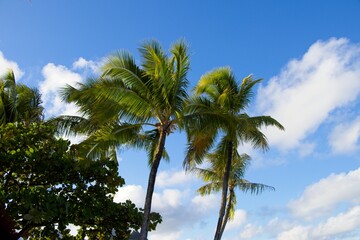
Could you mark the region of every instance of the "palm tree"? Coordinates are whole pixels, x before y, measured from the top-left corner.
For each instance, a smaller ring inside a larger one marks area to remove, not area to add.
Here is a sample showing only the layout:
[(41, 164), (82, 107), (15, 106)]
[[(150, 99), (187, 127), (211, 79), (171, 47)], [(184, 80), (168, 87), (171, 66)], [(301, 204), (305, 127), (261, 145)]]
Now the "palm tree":
[[(240, 155), (236, 149), (233, 149), (233, 159), (229, 179), (229, 184), (224, 217), (221, 225), (220, 238), (221, 238), (225, 229), (228, 220), (232, 220), (234, 216), (236, 201), (235, 189), (238, 188), (244, 192), (249, 192), (252, 194), (258, 194), (267, 189), (270, 190), (274, 190), (274, 188), (263, 184), (250, 182), (243, 178), (246, 169), (250, 161), (250, 157), (245, 154)], [(206, 155), (206, 160), (210, 163), (210, 167), (206, 169), (195, 167), (190, 170), (194, 172), (206, 182), (206, 184), (198, 189), (198, 191), (202, 196), (210, 194), (213, 192), (221, 191), (222, 187), (223, 176), (225, 171), (225, 166), (226, 162), (222, 155), (223, 147), (220, 143), (215, 152)]]
[(185, 169), (188, 169), (198, 163), (202, 162), (205, 156), (211, 149), (214, 145), (217, 139), (221, 138), (222, 152), (222, 158), (226, 160), (225, 169), (222, 182), (222, 195), (218, 221), (216, 230), (214, 240), (221, 240), (221, 228), (224, 221), (226, 201), (233, 157), (233, 151), (239, 147), (243, 142), (251, 142), (254, 147), (264, 150), (268, 150), (268, 143), (266, 137), (261, 131), (261, 127), (266, 126), (274, 126), (280, 129), (284, 129), (282, 125), (270, 116), (259, 116), (251, 117), (244, 112), (248, 106), (253, 95), (253, 87), (262, 80), (261, 79), (255, 80), (250, 76), (244, 78), (241, 84), (236, 82), (235, 77), (230, 68), (225, 67), (216, 69), (202, 76), (194, 90), (194, 96), (188, 102), (186, 112), (190, 117), (186, 119), (187, 125), (188, 143), (187, 155), (184, 162)]
[(0, 125), (2, 125), (11, 122), (22, 122), (27, 125), (33, 122), (41, 121), (43, 118), (43, 108), (41, 105), (41, 96), (38, 90), (30, 88), (23, 84), (16, 84), (14, 72), (10, 69), (4, 76), (0, 78)]
[[(92, 129), (96, 129), (97, 136), (92, 135), (91, 142), (93, 146), (92, 151), (99, 145), (103, 147), (112, 146), (119, 146), (125, 143), (129, 146), (141, 147), (147, 149), (150, 171), (144, 208), (144, 215), (140, 239), (147, 240), (152, 199), (157, 172), (161, 159), (166, 156), (165, 145), (167, 136), (180, 126), (185, 101), (188, 96), (186, 91), (188, 83), (186, 75), (189, 69), (189, 57), (187, 51), (187, 47), (184, 42), (180, 41), (172, 45), (169, 56), (164, 52), (158, 42), (154, 41), (145, 42), (140, 48), (141, 65), (137, 65), (134, 58), (128, 53), (120, 52), (108, 58), (102, 69), (102, 74), (101, 78), (93, 80), (76, 88), (68, 85), (63, 91), (63, 97), (68, 102), (73, 102), (79, 106), (84, 117), (77, 117), (65, 116), (67, 122), (62, 126), (68, 129), (90, 134)], [(107, 130), (97, 131), (104, 128)]]

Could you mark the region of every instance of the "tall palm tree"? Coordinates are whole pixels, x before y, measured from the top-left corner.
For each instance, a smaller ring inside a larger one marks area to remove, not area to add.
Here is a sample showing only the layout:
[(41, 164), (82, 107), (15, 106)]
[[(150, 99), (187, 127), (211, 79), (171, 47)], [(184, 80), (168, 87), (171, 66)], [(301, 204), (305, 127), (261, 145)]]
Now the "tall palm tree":
[(158, 42), (154, 41), (145, 42), (139, 49), (141, 58), (141, 65), (137, 65), (134, 58), (128, 53), (120, 52), (108, 58), (103, 67), (101, 78), (89, 82), (78, 87), (67, 86), (63, 92), (63, 96), (66, 101), (76, 103), (80, 108), (80, 112), (84, 113), (84, 118), (66, 117), (68, 121), (66, 125), (80, 132), (85, 128), (87, 132), (107, 126), (107, 131), (98, 131), (98, 136), (92, 138), (91, 142), (105, 146), (116, 146), (125, 143), (129, 146), (145, 147), (148, 153), (150, 171), (144, 208), (144, 215), (140, 239), (147, 240), (149, 219), (154, 188), (157, 172), (161, 159), (166, 156), (165, 148), (166, 138), (180, 125), (185, 101), (188, 96), (186, 91), (188, 83), (186, 75), (189, 69), (189, 57), (187, 51), (187, 47), (184, 42), (180, 41), (172, 45), (169, 56), (165, 53)]
[[(225, 213), (223, 221), (221, 224), (220, 238), (221, 238), (225, 229), (228, 220), (232, 220), (234, 216), (236, 201), (235, 189), (237, 188), (244, 192), (249, 192), (252, 194), (258, 194), (267, 189), (270, 190), (274, 190), (274, 188), (270, 186), (258, 183), (253, 183), (243, 178), (246, 169), (250, 161), (250, 157), (245, 154), (240, 155), (236, 149), (233, 149), (233, 159), (230, 172), (227, 198), (226, 202)], [(223, 176), (225, 171), (225, 162), (222, 154), (224, 145), (222, 147), (220, 142), (215, 152), (206, 155), (206, 160), (210, 163), (210, 167), (206, 168), (201, 168), (195, 167), (190, 170), (194, 172), (204, 180), (207, 183), (197, 190), (202, 196), (221, 191), (222, 187)]]
[(41, 121), (43, 118), (43, 108), (41, 105), (41, 96), (38, 90), (30, 88), (23, 84), (17, 84), (15, 80), (15, 76), (13, 71), (9, 70), (4, 76), (0, 77), (0, 125), (2, 125), (11, 122), (15, 122), (20, 121), (25, 124), (29, 124), (32, 122)]
[(253, 95), (253, 87), (262, 80), (261, 79), (255, 80), (251, 76), (245, 77), (240, 85), (236, 80), (230, 68), (225, 67), (214, 70), (202, 76), (194, 90), (194, 96), (188, 102), (186, 112), (190, 116), (187, 120), (188, 147), (184, 165), (186, 169), (191, 168), (194, 164), (202, 162), (205, 156), (214, 145), (217, 139), (221, 138), (223, 148), (222, 157), (226, 160), (225, 169), (222, 182), (222, 196), (217, 227), (215, 233), (214, 240), (221, 240), (221, 227), (224, 220), (226, 201), (229, 184), (229, 180), (233, 157), (233, 151), (239, 147), (243, 142), (251, 142), (254, 147), (264, 150), (268, 150), (268, 143), (266, 137), (261, 131), (261, 127), (266, 126), (274, 126), (280, 129), (284, 129), (282, 125), (270, 116), (260, 116), (250, 117), (245, 111), (248, 106)]

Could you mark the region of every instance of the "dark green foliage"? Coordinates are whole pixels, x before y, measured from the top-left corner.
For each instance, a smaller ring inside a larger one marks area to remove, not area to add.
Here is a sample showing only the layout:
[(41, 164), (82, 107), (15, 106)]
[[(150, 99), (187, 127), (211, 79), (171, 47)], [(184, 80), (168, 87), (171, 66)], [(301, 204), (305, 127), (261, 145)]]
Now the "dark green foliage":
[[(15, 239), (21, 237), (31, 239), (58, 239), (60, 235), (64, 239), (82, 239), (86, 236), (90, 239), (110, 239), (115, 232), (115, 239), (127, 239), (131, 229), (139, 229), (142, 221), (142, 213), (129, 200), (125, 203), (113, 203), (113, 196), (118, 188), (124, 184), (124, 180), (118, 174), (118, 164), (116, 160), (107, 158), (100, 158), (94, 161), (83, 158), (76, 158), (76, 148), (70, 148), (68, 141), (55, 138), (53, 128), (43, 123), (34, 123), (27, 126), (19, 123), (9, 123), (0, 127), (0, 221), (1, 233), (9, 233), (8, 237), (0, 236), (0, 239), (10, 238)], [(81, 227), (76, 237), (71, 237), (66, 227), (71, 223)], [(161, 216), (153, 214), (151, 225), (154, 230), (157, 223), (161, 222)]]
[(16, 84), (14, 72), (10, 70), (6, 75), (0, 77), (0, 125), (2, 125), (11, 122), (21, 122), (26, 124), (30, 124), (32, 122), (37, 122), (43, 120), (43, 108), (41, 105), (41, 96), (38, 90), (30, 88), (23, 84)]

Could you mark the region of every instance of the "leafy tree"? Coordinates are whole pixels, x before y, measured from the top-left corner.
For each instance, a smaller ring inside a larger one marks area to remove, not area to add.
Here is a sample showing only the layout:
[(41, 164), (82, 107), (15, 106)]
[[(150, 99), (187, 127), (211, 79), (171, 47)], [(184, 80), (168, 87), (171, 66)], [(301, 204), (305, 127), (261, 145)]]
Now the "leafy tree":
[(101, 78), (93, 80), (76, 88), (69, 86), (64, 90), (63, 95), (66, 101), (76, 103), (87, 120), (72, 121), (71, 117), (65, 116), (69, 121), (62, 126), (70, 127), (70, 131), (80, 132), (84, 129), (89, 129), (96, 125), (96, 134), (89, 137), (92, 144), (91, 152), (96, 152), (96, 148), (105, 148), (111, 146), (122, 146), (126, 143), (128, 147), (138, 147), (147, 149), (150, 171), (144, 209), (144, 215), (140, 239), (145, 240), (148, 234), (148, 228), (152, 199), (157, 172), (161, 159), (166, 156), (165, 145), (167, 136), (179, 126), (184, 105), (184, 101), (187, 97), (186, 89), (188, 84), (186, 76), (189, 69), (189, 59), (186, 45), (182, 42), (175, 43), (170, 50), (171, 54), (167, 55), (162, 49), (159, 43), (155, 41), (150, 41), (145, 43), (140, 47), (141, 65), (137, 65), (134, 58), (128, 53), (120, 52), (108, 58), (102, 69), (103, 73)]
[[(235, 189), (237, 188), (244, 192), (249, 192), (252, 194), (260, 194), (264, 189), (274, 190), (274, 188), (260, 183), (253, 183), (243, 178), (246, 169), (250, 161), (250, 157), (245, 154), (240, 155), (236, 149), (233, 149), (233, 159), (229, 178), (228, 191), (225, 210), (225, 213), (221, 227), (220, 239), (221, 238), (226, 226), (228, 220), (232, 220), (234, 216), (236, 201)], [(206, 158), (210, 164), (210, 168), (201, 168), (195, 167), (190, 170), (194, 172), (204, 180), (207, 183), (197, 190), (202, 196), (210, 194), (213, 192), (217, 192), (221, 191), (223, 183), (223, 177), (225, 170), (225, 162), (222, 154), (223, 148), (220, 143), (215, 152), (206, 155)]]
[(0, 125), (3, 125), (7, 123), (12, 122), (20, 121), (26, 124), (30, 124), (31, 122), (40, 121), (43, 119), (43, 108), (41, 105), (41, 96), (37, 89), (30, 88), (23, 84), (16, 84), (14, 72), (10, 70), (7, 74), (0, 78)]
[[(76, 146), (69, 147), (69, 141), (54, 138), (54, 128), (44, 123), (34, 123), (27, 125), (20, 123), (9, 123), (0, 127), (0, 239), (7, 239), (56, 239), (79, 239), (128, 239), (131, 229), (139, 229), (142, 221), (142, 213), (129, 201), (122, 203), (113, 203), (113, 197), (118, 187), (124, 185), (124, 180), (118, 174), (118, 162), (110, 156), (100, 158), (95, 161), (77, 157)], [(70, 223), (81, 227), (76, 237), (71, 237), (67, 228)], [(152, 228), (156, 227), (157, 223), (161, 222), (161, 217), (157, 214), (153, 213), (151, 220)]]
[(282, 125), (270, 116), (260, 116), (250, 117), (245, 111), (249, 104), (253, 93), (253, 87), (262, 80), (254, 80), (251, 76), (245, 77), (240, 85), (236, 80), (230, 68), (218, 68), (202, 76), (195, 88), (194, 96), (189, 100), (186, 111), (190, 116), (187, 120), (187, 130), (189, 145), (188, 144), (187, 154), (184, 165), (187, 170), (196, 163), (201, 163), (206, 155), (211, 149), (217, 140), (221, 141), (222, 158), (226, 160), (225, 169), (222, 182), (222, 195), (218, 221), (216, 230), (214, 240), (221, 240), (221, 227), (224, 220), (227, 194), (229, 187), (229, 180), (233, 158), (233, 153), (243, 142), (251, 142), (254, 147), (266, 150), (268, 147), (266, 136), (261, 132), (261, 126), (274, 126), (280, 129), (284, 129)]

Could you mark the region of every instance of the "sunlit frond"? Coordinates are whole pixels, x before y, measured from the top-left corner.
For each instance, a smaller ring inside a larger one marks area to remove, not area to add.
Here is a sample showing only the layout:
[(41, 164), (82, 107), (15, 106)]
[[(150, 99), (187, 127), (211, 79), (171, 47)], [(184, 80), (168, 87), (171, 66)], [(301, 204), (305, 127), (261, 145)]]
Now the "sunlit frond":
[(197, 190), (198, 193), (203, 196), (211, 194), (211, 193), (220, 191), (222, 186), (222, 182), (211, 182), (209, 183), (204, 185)]
[(275, 189), (274, 187), (263, 184), (257, 183), (253, 183), (248, 181), (244, 179), (237, 179), (236, 182), (236, 186), (242, 191), (246, 193), (249, 192), (249, 193), (257, 195), (261, 193), (265, 190), (269, 190), (274, 191)]

